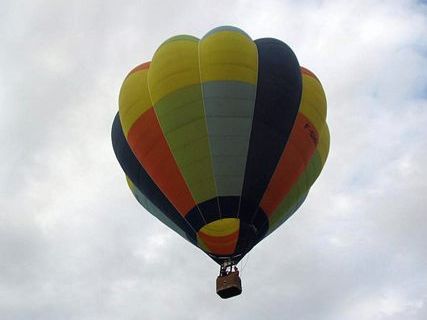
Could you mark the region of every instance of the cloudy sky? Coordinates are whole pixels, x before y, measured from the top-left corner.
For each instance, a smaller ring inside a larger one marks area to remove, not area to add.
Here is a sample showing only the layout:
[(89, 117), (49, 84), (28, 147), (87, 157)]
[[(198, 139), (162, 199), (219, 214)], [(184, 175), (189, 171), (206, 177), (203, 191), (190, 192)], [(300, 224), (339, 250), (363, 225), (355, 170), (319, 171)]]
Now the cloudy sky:
[[(427, 131), (427, 4), (423, 1), (398, 0), (376, 1), (361, 0), (251, 1), (236, 0), (192, 1), (49, 1), (0, 0), (0, 159), (0, 318), (5, 320), (180, 319), (314, 319), (343, 320), (427, 319)], [(223, 301), (214, 293), (218, 267), (211, 259), (161, 224), (138, 205), (129, 191), (111, 147), (110, 128), (117, 109), (118, 93), (124, 76), (136, 65), (148, 60), (162, 41), (175, 34), (190, 34), (200, 37), (218, 25), (232, 25), (242, 28), (253, 38), (276, 37), (288, 43), (298, 56), (300, 64), (313, 70), (322, 81), (328, 98), (328, 122), (331, 133), (331, 151), (326, 167), (301, 209), (284, 225), (255, 248), (242, 262), (243, 295)]]

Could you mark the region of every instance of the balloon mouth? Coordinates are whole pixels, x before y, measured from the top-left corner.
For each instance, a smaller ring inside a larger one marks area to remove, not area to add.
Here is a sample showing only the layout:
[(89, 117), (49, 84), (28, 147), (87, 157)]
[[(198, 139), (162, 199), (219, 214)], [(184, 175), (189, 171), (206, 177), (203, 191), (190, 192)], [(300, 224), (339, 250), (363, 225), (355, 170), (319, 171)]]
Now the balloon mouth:
[(245, 255), (241, 253), (230, 256), (219, 256), (214, 254), (208, 253), (207, 254), (219, 264), (222, 265), (225, 263), (229, 263), (234, 265), (237, 264), (243, 257)]
[[(208, 250), (206, 247), (202, 247), (203, 243), (198, 243), (200, 248), (209, 256), (215, 261), (222, 266), (225, 263), (230, 263), (234, 265), (238, 263), (263, 237), (263, 234), (260, 234), (258, 229), (252, 224), (249, 224), (237, 218), (232, 218), (238, 222), (238, 230), (234, 233), (236, 238), (232, 248), (229, 252), (223, 253), (216, 251)], [(219, 241), (224, 240), (219, 238), (217, 240)]]

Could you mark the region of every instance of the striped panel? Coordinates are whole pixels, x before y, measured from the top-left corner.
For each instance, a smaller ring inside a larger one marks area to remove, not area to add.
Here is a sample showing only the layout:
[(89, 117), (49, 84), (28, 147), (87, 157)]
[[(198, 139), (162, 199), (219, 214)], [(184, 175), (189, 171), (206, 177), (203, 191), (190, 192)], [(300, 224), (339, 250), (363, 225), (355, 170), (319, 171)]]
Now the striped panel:
[(221, 209), (221, 215), (226, 216), (236, 216), (244, 178), (245, 166), (248, 150), (255, 101), (258, 66), (258, 55), (256, 46), (249, 36), (239, 29), (231, 27), (221, 27), (211, 31), (201, 40), (199, 45), (200, 75), (203, 86), (203, 97), (215, 181)]
[(306, 68), (301, 68), (303, 87), (299, 112), (295, 124), (288, 142), (261, 202), (261, 206), (266, 213), (270, 217), (283, 199), (291, 189), (305, 169), (314, 153), (316, 149), (319, 139), (319, 131), (323, 128), (326, 118), (326, 98), (321, 84), (314, 74)]
[(316, 151), (307, 166), (304, 172), (300, 176), (290, 191), (270, 217), (270, 224), (268, 234), (270, 234), (289, 218), (299, 207), (305, 199), (311, 187), (320, 174), (326, 161), (329, 150), (329, 142), (330, 140), (328, 126), (325, 124), (320, 134), (319, 142)]
[(225, 218), (210, 223), (204, 226), (197, 234), (198, 245), (206, 252), (220, 256), (228, 256), (232, 255), (235, 251), (236, 246), (239, 235), (239, 219), (233, 218)]
[(125, 138), (118, 113), (113, 121), (112, 132), (111, 134), (112, 138), (113, 149), (120, 164), (127, 177), (131, 180), (133, 185), (144, 195), (149, 202), (145, 207), (154, 215), (156, 211), (151, 210), (157, 208), (159, 212), (176, 225), (178, 229), (173, 229), (180, 234), (185, 233), (187, 239), (193, 243), (196, 243), (196, 235), (194, 230), (190, 225), (179, 213), (170, 201), (165, 196), (141, 165), (131, 150)]
[(174, 205), (183, 217), (195, 204), (195, 203), (169, 149), (152, 106), (147, 81), (149, 63), (144, 65), (136, 68), (128, 76), (123, 83), (120, 94), (119, 103), (120, 120), (125, 131), (127, 142), (138, 160), (151, 177), (166, 196)]
[(126, 137), (133, 123), (146, 111), (152, 106), (148, 90), (144, 90), (147, 86), (147, 74), (150, 63), (148, 62), (140, 65), (135, 68), (128, 74), (123, 83), (120, 91), (119, 100), (119, 110), (120, 120)]
[[(300, 68), (303, 76), (303, 91), (298, 115), (285, 149), (266, 190), (254, 218), (253, 222), (258, 231), (257, 242), (269, 234), (296, 211), (306, 198), (309, 189), (322, 169), (329, 146), (329, 136), (325, 121), (326, 115), (326, 100), (320, 83), (314, 75), (308, 69)], [(265, 216), (269, 216), (269, 220), (265, 221)], [(319, 136), (319, 130), (321, 130), (321, 140)]]
[(277, 207), (281, 205), (280, 212), (286, 212), (286, 216), (289, 216), (300, 206), (307, 195), (309, 189), (314, 182), (322, 167), (319, 151), (316, 152), (316, 148), (323, 151), (325, 147), (325, 143), (329, 144), (329, 136), (323, 136), (322, 143), (324, 144), (318, 146), (319, 142), (319, 132), (329, 132), (322, 129), (326, 124), (326, 100), (322, 86), (314, 74), (305, 68), (301, 68), (303, 79), (303, 90), (301, 100), (300, 109), (295, 124), (288, 142), (273, 176), (265, 193), (261, 202), (261, 206), (263, 210), (269, 217), (271, 223), (277, 223), (277, 218), (273, 221), (272, 217), (276, 212)]
[[(178, 36), (167, 41), (155, 52), (148, 74), (148, 84), (156, 115), (158, 119), (164, 136), (180, 171), (196, 203), (200, 203), (215, 198), (217, 194), (212, 169), (212, 165), (208, 139), (200, 78), (198, 51), (198, 38), (186, 36)], [(219, 210), (216, 200), (215, 205), (206, 211), (200, 210), (204, 217), (203, 221), (211, 221), (219, 218)]]
[(295, 124), (285, 149), (261, 201), (260, 206), (269, 217), (274, 211), (292, 187), (304, 170), (316, 149), (319, 135), (314, 127), (311, 123), (302, 113), (298, 113)]
[(196, 205), (174, 159), (161, 129), (153, 108), (150, 108), (136, 121), (128, 133), (127, 140), (133, 152), (142, 165), (159, 187), (182, 215), (185, 216), (190, 209)]
[(266, 221), (261, 217), (257, 218), (256, 214), (259, 204), (272, 176), (283, 151), (295, 121), (300, 102), (302, 85), (300, 68), (297, 59), (291, 49), (284, 43), (278, 40), (269, 38), (255, 40), (258, 50), (258, 81), (254, 114), (248, 155), (245, 172), (245, 176), (239, 213), (239, 218), (249, 224), (255, 221)]

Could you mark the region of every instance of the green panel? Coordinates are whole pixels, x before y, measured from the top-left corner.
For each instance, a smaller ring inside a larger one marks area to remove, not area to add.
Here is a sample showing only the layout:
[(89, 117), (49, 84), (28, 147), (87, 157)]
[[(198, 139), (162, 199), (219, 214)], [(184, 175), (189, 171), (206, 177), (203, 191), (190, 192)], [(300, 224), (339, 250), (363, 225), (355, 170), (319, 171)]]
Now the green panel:
[(178, 166), (196, 202), (199, 203), (216, 197), (216, 192), (215, 183), (212, 172), (212, 165), (208, 139), (201, 87), (200, 85), (193, 85), (188, 87), (182, 88), (162, 98), (155, 106), (155, 110), (163, 132)]

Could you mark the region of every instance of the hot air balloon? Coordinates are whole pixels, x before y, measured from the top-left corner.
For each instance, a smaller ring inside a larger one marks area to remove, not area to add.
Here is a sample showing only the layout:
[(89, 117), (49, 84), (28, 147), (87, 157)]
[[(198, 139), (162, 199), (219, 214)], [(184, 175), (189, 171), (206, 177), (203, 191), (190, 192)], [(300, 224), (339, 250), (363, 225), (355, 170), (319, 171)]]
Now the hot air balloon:
[(213, 29), (200, 39), (189, 35), (174, 36), (160, 45), (150, 62), (143, 63), (129, 72), (122, 85), (119, 98), (119, 110), (112, 125), (112, 141), (115, 154), (126, 176), (128, 186), (139, 203), (162, 222), (203, 251), (220, 265), (220, 275), (217, 280), (217, 293), (224, 299), (242, 292), (238, 272), (231, 270), (253, 247), (282, 224), (300, 207), (325, 164), (329, 149), (329, 133), (326, 121), (326, 98), (320, 81), (311, 71), (300, 66), (294, 53), (283, 41), (266, 37), (254, 41), (243, 31), (235, 27), (225, 26)]

